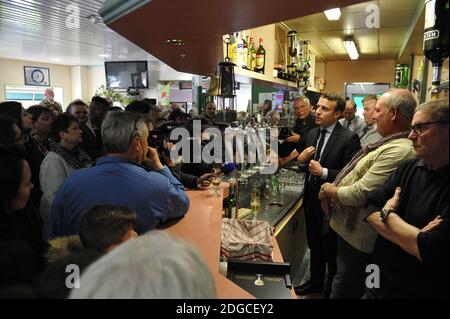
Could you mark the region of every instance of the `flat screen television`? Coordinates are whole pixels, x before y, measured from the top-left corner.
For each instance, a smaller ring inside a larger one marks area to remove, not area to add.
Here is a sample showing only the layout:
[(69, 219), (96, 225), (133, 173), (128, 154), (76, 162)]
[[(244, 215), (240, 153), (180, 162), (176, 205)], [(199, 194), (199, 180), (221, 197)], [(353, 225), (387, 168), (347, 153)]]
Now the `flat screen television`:
[(105, 69), (107, 88), (110, 89), (148, 88), (148, 70), (147, 61), (120, 61), (114, 62), (105, 62)]

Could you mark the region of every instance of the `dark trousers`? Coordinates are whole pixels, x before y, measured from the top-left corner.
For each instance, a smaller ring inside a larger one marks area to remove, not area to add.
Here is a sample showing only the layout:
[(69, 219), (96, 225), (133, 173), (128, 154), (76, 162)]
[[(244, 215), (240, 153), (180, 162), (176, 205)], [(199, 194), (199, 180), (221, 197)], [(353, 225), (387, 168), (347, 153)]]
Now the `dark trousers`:
[(328, 277), (326, 283), (326, 294), (330, 292), (333, 279), (336, 272), (336, 234), (332, 229), (328, 227), (329, 231), (325, 233), (324, 231), (324, 213), (321, 208), (320, 203), (317, 197), (317, 194), (309, 193), (305, 199), (305, 219), (307, 240), (310, 251), (310, 263), (311, 285), (314, 290), (321, 291), (323, 290), (325, 279), (325, 268), (328, 263)]
[(365, 272), (366, 268), (371, 262), (371, 254), (365, 253), (353, 247), (337, 234), (337, 272), (334, 278), (330, 298), (335, 299), (360, 299), (364, 295), (366, 288), (365, 281), (368, 274)]

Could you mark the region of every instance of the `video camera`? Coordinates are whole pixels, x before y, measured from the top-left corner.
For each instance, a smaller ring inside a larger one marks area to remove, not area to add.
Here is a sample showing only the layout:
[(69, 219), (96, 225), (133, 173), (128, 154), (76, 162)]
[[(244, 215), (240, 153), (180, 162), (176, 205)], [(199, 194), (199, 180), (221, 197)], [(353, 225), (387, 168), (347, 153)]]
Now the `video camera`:
[(170, 135), (172, 130), (178, 127), (181, 127), (185, 125), (181, 124), (176, 124), (175, 122), (171, 121), (167, 121), (162, 123), (156, 128), (153, 131), (149, 132), (148, 143), (150, 147), (156, 148), (159, 150), (163, 150), (164, 148), (164, 142), (171, 142), (175, 143), (179, 141), (178, 140), (172, 141), (174, 140), (170, 140)]

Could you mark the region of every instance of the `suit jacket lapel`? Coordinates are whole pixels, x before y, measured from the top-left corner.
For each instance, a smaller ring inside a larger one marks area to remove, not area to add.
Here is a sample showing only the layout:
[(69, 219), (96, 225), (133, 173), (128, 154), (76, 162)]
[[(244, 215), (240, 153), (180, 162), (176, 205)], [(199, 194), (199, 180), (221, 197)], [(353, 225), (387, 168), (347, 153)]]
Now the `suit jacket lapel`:
[(323, 151), (322, 155), (320, 159), (320, 163), (323, 163), (327, 155), (334, 144), (338, 139), (338, 137), (342, 128), (342, 126), (337, 122), (335, 127), (332, 132)]

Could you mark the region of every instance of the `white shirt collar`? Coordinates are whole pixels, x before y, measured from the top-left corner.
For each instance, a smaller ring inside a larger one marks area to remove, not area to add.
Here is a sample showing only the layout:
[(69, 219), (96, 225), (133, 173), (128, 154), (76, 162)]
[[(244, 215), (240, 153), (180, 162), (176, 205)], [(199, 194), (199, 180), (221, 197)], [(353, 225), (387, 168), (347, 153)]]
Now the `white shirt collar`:
[(331, 134), (333, 131), (337, 123), (336, 121), (335, 123), (334, 123), (331, 125), (325, 128), (321, 127), (321, 131), (323, 129), (327, 130), (327, 132)]

